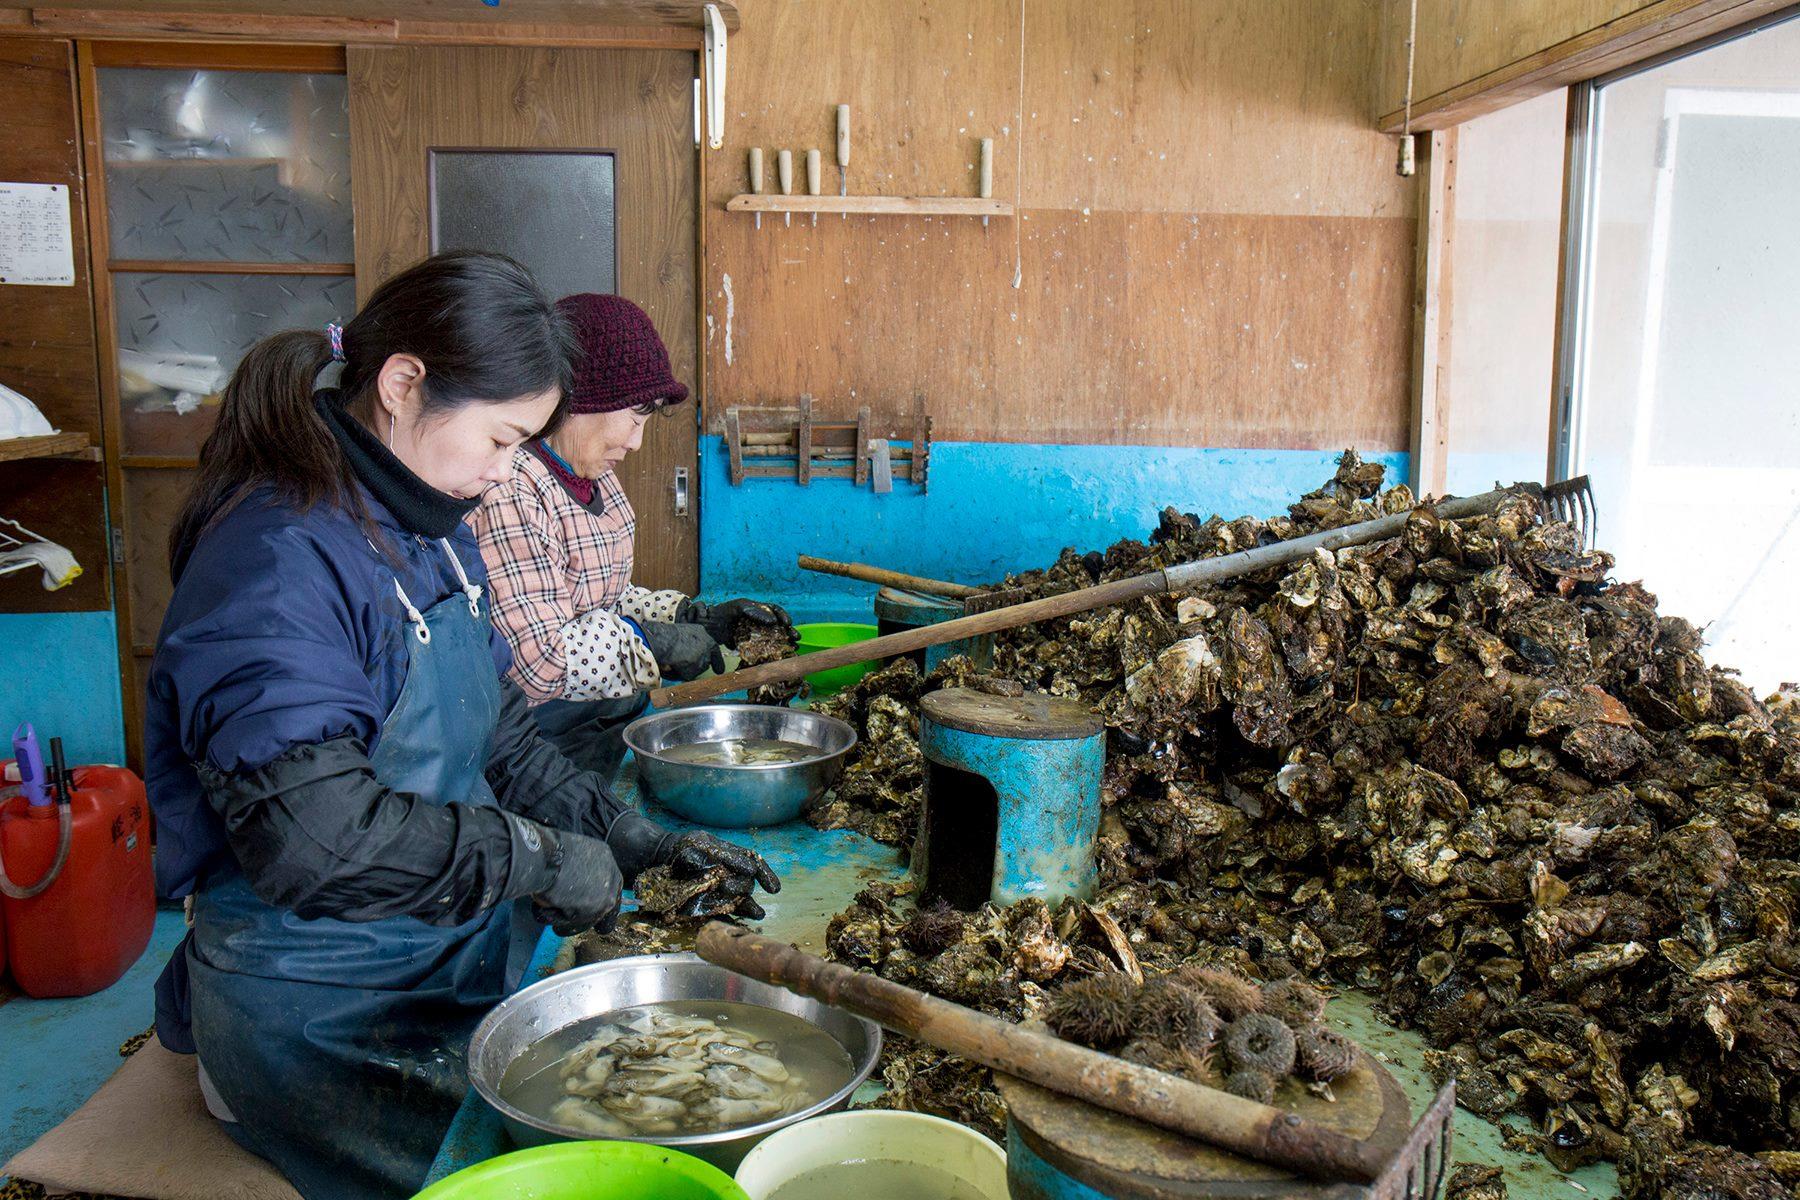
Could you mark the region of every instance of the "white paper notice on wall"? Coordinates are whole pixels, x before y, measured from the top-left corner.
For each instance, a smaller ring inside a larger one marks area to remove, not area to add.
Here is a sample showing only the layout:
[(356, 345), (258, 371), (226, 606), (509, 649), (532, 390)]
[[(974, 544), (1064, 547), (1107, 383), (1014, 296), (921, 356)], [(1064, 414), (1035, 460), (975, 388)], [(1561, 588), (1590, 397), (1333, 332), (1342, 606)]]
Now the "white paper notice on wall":
[(62, 184), (0, 183), (0, 285), (73, 286), (74, 276), (69, 189)]

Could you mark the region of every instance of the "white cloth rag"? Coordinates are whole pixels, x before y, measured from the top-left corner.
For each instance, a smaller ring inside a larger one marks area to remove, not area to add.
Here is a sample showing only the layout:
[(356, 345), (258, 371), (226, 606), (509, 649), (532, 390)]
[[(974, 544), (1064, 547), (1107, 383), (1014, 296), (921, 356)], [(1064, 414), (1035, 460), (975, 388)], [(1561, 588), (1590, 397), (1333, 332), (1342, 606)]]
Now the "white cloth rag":
[(26, 543), (14, 549), (0, 552), (0, 575), (22, 568), (27, 564), (35, 564), (42, 568), (44, 590), (56, 590), (69, 584), (82, 573), (83, 569), (68, 549), (54, 542), (40, 541)]

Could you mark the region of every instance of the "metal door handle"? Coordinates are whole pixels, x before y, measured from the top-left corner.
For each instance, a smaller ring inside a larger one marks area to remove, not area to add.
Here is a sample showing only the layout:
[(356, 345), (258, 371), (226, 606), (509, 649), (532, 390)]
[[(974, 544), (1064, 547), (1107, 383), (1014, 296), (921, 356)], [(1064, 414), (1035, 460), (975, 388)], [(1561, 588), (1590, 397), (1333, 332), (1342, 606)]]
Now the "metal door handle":
[(689, 468), (677, 467), (674, 472), (674, 481), (672, 485), (674, 514), (678, 517), (686, 517), (689, 512)]

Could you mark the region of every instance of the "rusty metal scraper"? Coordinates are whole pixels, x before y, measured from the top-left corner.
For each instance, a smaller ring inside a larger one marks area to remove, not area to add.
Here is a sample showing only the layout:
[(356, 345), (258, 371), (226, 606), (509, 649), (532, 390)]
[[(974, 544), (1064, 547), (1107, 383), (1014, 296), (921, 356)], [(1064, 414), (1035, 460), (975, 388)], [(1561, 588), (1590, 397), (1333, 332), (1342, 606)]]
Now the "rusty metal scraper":
[(1455, 1109), (1455, 1082), (1453, 1078), (1441, 1088), (1392, 1157), (1373, 1181), (1367, 1184), (1341, 1183), (1325, 1190), (1328, 1200), (1436, 1200), (1447, 1178), (1452, 1148), (1452, 1121)]
[(1596, 545), (1597, 523), (1597, 504), (1594, 497), (1589, 476), (1585, 474), (1560, 482), (1543, 485), (1542, 498), (1554, 518), (1575, 527), (1580, 535), (1584, 548), (1591, 549)]

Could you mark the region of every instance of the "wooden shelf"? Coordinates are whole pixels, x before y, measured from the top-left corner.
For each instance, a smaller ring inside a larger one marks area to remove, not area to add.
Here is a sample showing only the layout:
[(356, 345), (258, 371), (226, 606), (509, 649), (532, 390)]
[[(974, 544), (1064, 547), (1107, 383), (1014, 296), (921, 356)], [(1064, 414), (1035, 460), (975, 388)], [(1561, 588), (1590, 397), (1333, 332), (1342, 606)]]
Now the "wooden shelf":
[(932, 196), (914, 197), (755, 194), (751, 193), (733, 196), (726, 205), (727, 210), (736, 212), (805, 213), (832, 213), (878, 215), (931, 215), (1011, 218), (1014, 214), (1013, 204), (1003, 201), (977, 197)]
[(288, 158), (265, 156), (186, 156), (182, 157), (138, 158), (109, 158), (105, 160), (106, 170), (174, 167), (179, 168), (205, 166), (224, 168), (262, 168), (283, 166), (290, 162)]
[(53, 434), (0, 440), (0, 461), (15, 461), (28, 459), (58, 457), (73, 457), (92, 458), (88, 436), (78, 432), (64, 432)]
[(355, 273), (354, 263), (345, 262), (258, 262), (179, 260), (140, 260), (114, 259), (108, 261), (108, 271), (118, 273), (215, 274), (246, 275), (304, 275), (349, 276)]

